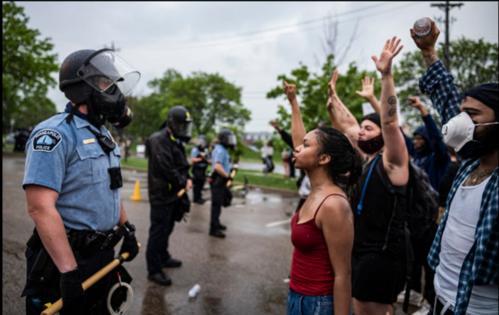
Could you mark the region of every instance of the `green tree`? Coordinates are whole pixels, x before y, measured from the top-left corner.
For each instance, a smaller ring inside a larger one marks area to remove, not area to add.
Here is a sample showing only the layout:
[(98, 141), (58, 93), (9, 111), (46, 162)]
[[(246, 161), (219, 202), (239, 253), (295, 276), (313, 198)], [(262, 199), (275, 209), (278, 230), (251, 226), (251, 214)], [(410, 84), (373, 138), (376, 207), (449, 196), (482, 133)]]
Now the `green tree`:
[[(277, 77), (279, 85), (271, 90), (267, 94), (267, 98), (282, 98), (286, 104), (278, 106), (278, 121), (281, 126), (287, 130), (290, 130), (290, 112), (289, 105), (283, 91), (282, 82), (285, 80), (290, 83), (295, 83), (297, 87), (297, 94), (300, 100), (302, 116), (306, 130), (311, 130), (317, 127), (318, 124), (326, 122), (329, 126), (329, 119), (326, 108), (327, 95), (327, 85), (335, 67), (333, 55), (329, 55), (326, 60), (319, 73), (311, 73), (307, 66), (302, 64), (298, 68), (291, 70), (290, 76), (282, 74)], [(338, 93), (345, 104), (359, 120), (362, 116), (362, 105), (365, 101), (354, 92), (361, 89), (361, 79), (367, 75), (374, 77), (377, 75), (373, 72), (360, 71), (353, 62), (348, 65), (346, 73), (340, 75), (337, 85), (337, 89)], [(375, 92), (379, 95), (380, 87), (378, 79), (375, 84)]]
[[(6, 132), (12, 127), (25, 127), (35, 124), (57, 112), (55, 106), (46, 96), (49, 87), (54, 86), (56, 82), (51, 76), (52, 72), (57, 71), (56, 54), (52, 54), (53, 45), (48, 38), (43, 39), (39, 38), (40, 32), (27, 26), (29, 19), (24, 13), (24, 9), (12, 2), (2, 2), (3, 41), (2, 54), (3, 59), (2, 84), (2, 103), (3, 121), (2, 133)], [(15, 125), (10, 126), (13, 120)]]
[(131, 124), (131, 132), (138, 135), (148, 135), (158, 128), (166, 118), (169, 109), (177, 105), (183, 105), (190, 111), (193, 121), (193, 131), (194, 135), (203, 134), (213, 137), (217, 126), (237, 126), (242, 129), (250, 119), (250, 111), (241, 104), (241, 88), (234, 85), (218, 74), (212, 74), (201, 72), (195, 72), (188, 76), (184, 77), (174, 69), (168, 69), (161, 78), (154, 79), (147, 84), (155, 90), (151, 94), (138, 100), (132, 107), (134, 119), (138, 121)]
[[(483, 39), (475, 40), (465, 38), (461, 38), (450, 42), (450, 54), (451, 71), (460, 90), (464, 91), (481, 83), (495, 81), (499, 81), (498, 49), (498, 44), (485, 42)], [(419, 116), (417, 112), (408, 106), (406, 100), (409, 95), (420, 95), (419, 84), (419, 80), (426, 71), (426, 66), (419, 51), (414, 51), (405, 53), (398, 64), (394, 68), (394, 76), (396, 84), (398, 88), (398, 96), (401, 101), (401, 109), (406, 115), (410, 121)], [(438, 49), (439, 58), (443, 60), (443, 42)], [(430, 105), (428, 98), (425, 98), (425, 102)]]

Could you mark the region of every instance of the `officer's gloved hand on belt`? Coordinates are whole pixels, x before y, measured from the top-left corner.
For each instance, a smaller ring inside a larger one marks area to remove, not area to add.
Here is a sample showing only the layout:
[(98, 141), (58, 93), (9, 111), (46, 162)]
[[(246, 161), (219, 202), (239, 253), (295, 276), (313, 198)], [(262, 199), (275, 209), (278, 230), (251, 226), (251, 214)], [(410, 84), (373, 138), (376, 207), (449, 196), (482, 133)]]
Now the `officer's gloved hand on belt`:
[(135, 227), (127, 221), (122, 225), (125, 229), (124, 237), (120, 251), (120, 255), (125, 252), (129, 252), (129, 256), (126, 260), (126, 261), (130, 261), (134, 259), (137, 255), (139, 251), (138, 243), (136, 238), (135, 235)]
[(61, 274), (60, 281), (60, 285), (61, 295), (63, 303), (62, 314), (77, 314), (75, 315), (85, 314), (85, 308), (83, 307), (86, 303), (85, 302), (85, 298), (84, 291), (82, 285), (82, 281), (80, 273), (78, 269), (67, 272)]

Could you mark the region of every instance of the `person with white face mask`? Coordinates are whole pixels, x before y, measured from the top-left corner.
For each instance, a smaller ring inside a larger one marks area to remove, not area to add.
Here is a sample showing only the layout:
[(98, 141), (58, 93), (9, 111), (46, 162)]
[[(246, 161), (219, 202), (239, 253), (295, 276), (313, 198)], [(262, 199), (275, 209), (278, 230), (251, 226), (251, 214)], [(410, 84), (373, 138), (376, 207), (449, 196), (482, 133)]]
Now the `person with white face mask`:
[(428, 263), (436, 271), (434, 282), (436, 297), (431, 314), (499, 314), (498, 299), (499, 270), (498, 266), (499, 238), (499, 141), (495, 138), (499, 133), (499, 83), (487, 83), (471, 88), (461, 96), (453, 82), (453, 77), (437, 57), (435, 44), (440, 32), (433, 21), (430, 34), (424, 37), (418, 37), (411, 28), (411, 36), (421, 51), (428, 68), (419, 83), (422, 92), (430, 96), (434, 106), (441, 115), (443, 126), (442, 131), (444, 142), (455, 150), (462, 161), (447, 198), (446, 209), (439, 226), (428, 257)]

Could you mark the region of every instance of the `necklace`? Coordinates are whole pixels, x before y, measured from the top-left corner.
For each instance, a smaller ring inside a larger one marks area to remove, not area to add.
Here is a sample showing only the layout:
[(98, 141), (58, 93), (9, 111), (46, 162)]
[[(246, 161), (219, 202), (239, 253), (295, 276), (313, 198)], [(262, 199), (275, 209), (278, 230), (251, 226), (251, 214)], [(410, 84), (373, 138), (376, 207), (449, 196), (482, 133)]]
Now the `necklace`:
[(468, 185), (476, 185), (480, 183), (487, 177), (492, 173), (493, 169), (485, 170), (476, 169), (469, 177), (467, 181), (466, 181)]

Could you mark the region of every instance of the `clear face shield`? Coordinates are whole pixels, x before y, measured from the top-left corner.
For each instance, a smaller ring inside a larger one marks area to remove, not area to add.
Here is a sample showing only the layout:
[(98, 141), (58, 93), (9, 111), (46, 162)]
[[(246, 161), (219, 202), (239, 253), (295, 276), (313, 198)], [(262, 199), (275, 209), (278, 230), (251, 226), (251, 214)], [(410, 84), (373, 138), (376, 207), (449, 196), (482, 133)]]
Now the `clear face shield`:
[(192, 136), (192, 123), (190, 122), (188, 122), (183, 125), (184, 129), (183, 127), (183, 133), (185, 136), (186, 137), (191, 138)]
[(237, 139), (235, 135), (234, 134), (230, 134), (228, 137), (228, 144), (231, 146), (236, 147), (237, 143)]
[(190, 122), (186, 122), (182, 123), (177, 123), (173, 125), (172, 125), (171, 129), (175, 137), (176, 137), (186, 142), (190, 140), (192, 136), (192, 123)]
[(111, 90), (114, 85), (126, 96), (130, 94), (132, 90), (137, 84), (140, 78), (140, 73), (134, 69), (123, 59), (111, 50), (99, 50), (83, 64), (77, 72), (77, 74), (80, 78), (99, 92), (105, 92)]

